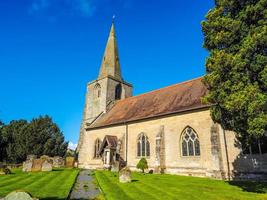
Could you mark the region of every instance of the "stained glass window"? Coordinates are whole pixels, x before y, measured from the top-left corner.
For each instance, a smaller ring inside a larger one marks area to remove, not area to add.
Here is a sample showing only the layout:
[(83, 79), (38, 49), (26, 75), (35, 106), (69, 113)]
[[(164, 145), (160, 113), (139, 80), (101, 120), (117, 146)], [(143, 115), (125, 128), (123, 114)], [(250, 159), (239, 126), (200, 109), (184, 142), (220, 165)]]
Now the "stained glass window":
[(184, 131), (182, 135), (182, 143), (181, 141), (182, 155), (185, 156), (200, 156), (200, 143), (198, 137), (196, 133), (191, 127), (187, 127)]

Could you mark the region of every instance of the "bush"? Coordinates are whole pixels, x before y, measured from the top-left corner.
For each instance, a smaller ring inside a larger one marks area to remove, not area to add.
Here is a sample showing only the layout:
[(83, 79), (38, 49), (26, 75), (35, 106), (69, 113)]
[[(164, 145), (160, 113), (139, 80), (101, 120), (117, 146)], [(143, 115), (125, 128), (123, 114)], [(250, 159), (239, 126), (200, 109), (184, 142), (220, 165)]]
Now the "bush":
[(146, 159), (145, 158), (141, 158), (137, 165), (137, 169), (141, 169), (144, 174), (144, 170), (147, 169), (148, 169), (148, 164)]

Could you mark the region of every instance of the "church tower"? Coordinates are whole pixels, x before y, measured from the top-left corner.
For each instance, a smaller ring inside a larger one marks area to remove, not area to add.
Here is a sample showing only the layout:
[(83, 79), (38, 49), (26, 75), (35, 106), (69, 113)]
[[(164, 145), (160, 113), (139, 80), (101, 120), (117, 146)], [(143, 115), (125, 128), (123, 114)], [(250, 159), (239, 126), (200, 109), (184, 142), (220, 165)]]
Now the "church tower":
[(97, 79), (93, 81), (88, 83), (87, 88), (86, 99), (83, 116), (83, 120), (81, 126), (79, 142), (77, 149), (78, 153), (80, 148), (83, 141), (83, 136), (85, 132), (85, 128), (95, 121), (104, 114), (119, 100), (127, 98), (132, 96), (132, 85), (124, 81), (122, 77), (119, 58), (118, 49), (116, 38), (114, 22), (112, 24), (109, 35), (102, 61), (100, 68), (99, 74)]

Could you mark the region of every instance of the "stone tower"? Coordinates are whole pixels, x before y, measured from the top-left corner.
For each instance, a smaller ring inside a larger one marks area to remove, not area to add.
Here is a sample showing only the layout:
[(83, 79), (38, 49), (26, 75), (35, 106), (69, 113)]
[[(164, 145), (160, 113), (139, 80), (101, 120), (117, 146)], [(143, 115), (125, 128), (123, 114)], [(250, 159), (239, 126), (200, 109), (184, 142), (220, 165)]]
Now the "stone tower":
[(80, 136), (77, 151), (79, 151), (83, 142), (83, 136), (85, 133), (85, 128), (104, 114), (113, 106), (116, 101), (127, 98), (132, 96), (132, 85), (124, 81), (122, 77), (121, 72), (117, 43), (116, 39), (114, 21), (112, 24), (109, 35), (102, 61), (98, 77), (97, 79), (93, 81), (88, 83), (87, 88), (86, 99), (83, 116), (83, 120), (81, 125)]

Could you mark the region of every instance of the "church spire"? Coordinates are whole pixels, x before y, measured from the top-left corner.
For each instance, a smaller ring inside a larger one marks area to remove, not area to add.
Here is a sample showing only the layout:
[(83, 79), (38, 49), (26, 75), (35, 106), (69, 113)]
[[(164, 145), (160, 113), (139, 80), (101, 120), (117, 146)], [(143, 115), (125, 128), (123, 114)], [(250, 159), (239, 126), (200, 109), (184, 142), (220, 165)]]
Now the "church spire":
[(122, 80), (119, 59), (117, 43), (116, 39), (114, 22), (114, 18), (113, 17), (112, 25), (110, 31), (108, 40), (106, 46), (104, 54), (102, 60), (102, 62), (99, 74), (98, 79), (101, 79), (106, 77), (111, 76), (117, 79)]

